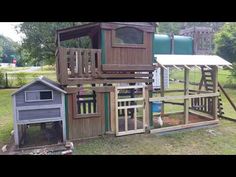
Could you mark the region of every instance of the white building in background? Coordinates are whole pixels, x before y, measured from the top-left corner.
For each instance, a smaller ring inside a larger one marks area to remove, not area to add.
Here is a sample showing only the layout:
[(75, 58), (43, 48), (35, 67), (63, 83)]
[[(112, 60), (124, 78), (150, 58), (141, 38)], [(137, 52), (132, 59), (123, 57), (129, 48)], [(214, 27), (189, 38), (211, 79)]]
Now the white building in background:
[(16, 64), (14, 63), (0, 63), (0, 68), (3, 67), (16, 67)]

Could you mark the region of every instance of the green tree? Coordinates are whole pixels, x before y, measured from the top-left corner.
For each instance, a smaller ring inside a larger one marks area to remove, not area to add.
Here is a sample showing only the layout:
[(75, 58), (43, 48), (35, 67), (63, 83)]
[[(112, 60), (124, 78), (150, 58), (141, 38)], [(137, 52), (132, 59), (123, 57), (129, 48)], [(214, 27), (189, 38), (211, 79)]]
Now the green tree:
[(216, 45), (216, 54), (224, 58), (230, 62), (236, 62), (236, 23), (226, 23), (221, 29), (221, 30), (216, 33), (214, 37), (214, 41)]
[[(17, 30), (25, 34), (25, 38), (23, 40), (21, 48), (21, 56), (26, 58), (22, 60), (26, 61), (31, 62), (31, 64), (43, 65), (44, 64), (54, 64), (55, 62), (55, 51), (56, 47), (55, 42), (55, 36), (56, 30), (83, 24), (82, 22), (24, 22), (17, 27)], [(74, 47), (78, 47), (79, 43), (79, 41), (73, 40), (75, 41), (64, 42), (63, 45), (70, 47), (72, 46)]]
[(159, 23), (158, 32), (161, 33), (168, 34), (172, 32), (176, 35), (180, 33), (179, 32), (181, 29), (195, 27), (193, 26), (200, 27), (210, 27), (212, 28), (214, 32), (216, 32), (223, 26), (225, 22), (161, 22)]
[(159, 32), (157, 33), (168, 34), (172, 32), (176, 35), (176, 34), (180, 34), (179, 33), (180, 28), (181, 30), (182, 24), (181, 22), (160, 22), (157, 30)]
[(12, 58), (13, 54), (17, 60), (18, 57), (19, 59), (19, 54), (18, 50), (19, 44), (11, 40), (11, 39), (4, 36), (0, 35), (0, 62), (8, 63), (12, 63), (13, 56)]

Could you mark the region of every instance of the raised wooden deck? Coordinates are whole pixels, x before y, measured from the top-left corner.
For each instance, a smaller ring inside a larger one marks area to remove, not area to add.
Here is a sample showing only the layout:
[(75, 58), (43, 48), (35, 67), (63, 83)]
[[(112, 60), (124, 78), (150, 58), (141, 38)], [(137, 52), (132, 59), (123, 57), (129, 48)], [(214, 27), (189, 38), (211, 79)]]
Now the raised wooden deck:
[(150, 65), (121, 65), (115, 64), (111, 66), (106, 64), (102, 64), (101, 53), (101, 49), (89, 49), (73, 48), (69, 48), (59, 47), (56, 53), (56, 57), (57, 77), (58, 81), (63, 85), (93, 84), (114, 83), (130, 83), (143, 82), (152, 83), (152, 71), (154, 70), (154, 66)]

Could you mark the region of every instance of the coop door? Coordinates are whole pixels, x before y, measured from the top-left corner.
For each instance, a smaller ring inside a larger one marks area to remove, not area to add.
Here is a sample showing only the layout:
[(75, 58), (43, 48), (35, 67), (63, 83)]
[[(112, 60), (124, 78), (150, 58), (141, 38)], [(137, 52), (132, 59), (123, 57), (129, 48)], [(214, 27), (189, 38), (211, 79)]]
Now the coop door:
[(145, 132), (145, 86), (125, 86), (123, 87), (116, 87), (115, 93), (116, 109), (116, 136), (119, 136), (132, 134)]

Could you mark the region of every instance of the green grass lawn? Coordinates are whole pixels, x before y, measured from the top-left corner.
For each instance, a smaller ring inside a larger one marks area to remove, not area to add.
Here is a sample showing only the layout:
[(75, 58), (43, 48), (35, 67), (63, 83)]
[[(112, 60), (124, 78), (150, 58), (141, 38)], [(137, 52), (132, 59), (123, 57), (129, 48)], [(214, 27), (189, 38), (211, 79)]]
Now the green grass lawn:
[[(139, 134), (127, 136), (119, 137), (106, 137), (94, 139), (86, 140), (79, 142), (75, 143), (75, 150), (74, 154), (90, 155), (99, 154), (132, 155), (138, 155), (145, 154), (149, 155), (160, 154), (165, 154), (169, 155), (178, 154), (230, 154), (236, 154), (236, 123), (231, 121), (221, 120), (219, 126), (210, 128), (196, 130), (192, 131), (178, 132), (164, 135), (150, 134)], [(214, 130), (214, 134), (209, 133), (208, 130)]]
[(12, 111), (11, 94), (16, 90), (10, 89), (3, 89), (5, 90), (0, 90), (0, 147), (2, 147), (2, 145), (9, 142), (10, 134), (11, 130), (13, 130), (13, 115)]

